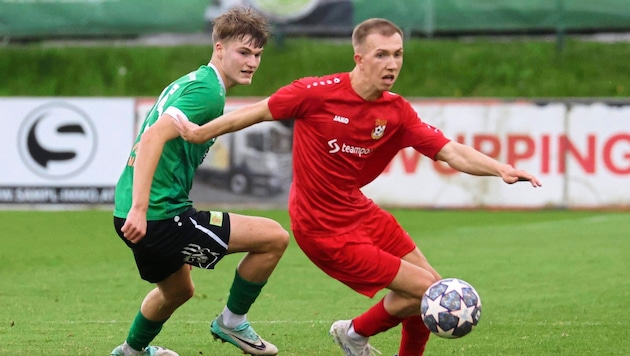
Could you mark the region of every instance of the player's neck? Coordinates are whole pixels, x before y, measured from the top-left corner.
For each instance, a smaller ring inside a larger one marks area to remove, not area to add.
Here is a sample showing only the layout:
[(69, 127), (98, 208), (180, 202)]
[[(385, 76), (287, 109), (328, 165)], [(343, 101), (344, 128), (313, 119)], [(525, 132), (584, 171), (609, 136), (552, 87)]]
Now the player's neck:
[(224, 86), (225, 91), (226, 90), (236, 85), (233, 81), (229, 80), (222, 66), (222, 64), (220, 60), (215, 60), (215, 58), (212, 58), (208, 64), (208, 66), (212, 65), (216, 70), (218, 75), (220, 76), (221, 81)]
[(381, 97), (382, 91), (378, 90), (374, 85), (369, 82), (368, 78), (362, 75), (359, 69), (356, 67), (349, 73), (351, 85), (354, 91), (362, 98), (367, 101), (372, 101), (376, 100)]

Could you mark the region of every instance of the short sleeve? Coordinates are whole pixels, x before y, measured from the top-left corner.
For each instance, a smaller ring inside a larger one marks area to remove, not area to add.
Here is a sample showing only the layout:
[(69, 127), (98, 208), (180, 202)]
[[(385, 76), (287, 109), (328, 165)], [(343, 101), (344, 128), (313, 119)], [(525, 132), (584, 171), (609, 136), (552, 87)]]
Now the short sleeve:
[(441, 130), (429, 124), (422, 121), (422, 120), (412, 106), (407, 102), (405, 106), (403, 118), (405, 121), (405, 127), (403, 131), (402, 143), (403, 147), (412, 147), (419, 152), (435, 161), (437, 153), (451, 140), (444, 136)]
[(219, 87), (214, 88), (203, 85), (203, 83), (193, 83), (185, 88), (183, 93), (170, 104), (169, 111), (175, 108), (184, 115), (188, 120), (197, 124), (202, 125), (223, 114), (225, 103), (225, 96)]
[(308, 78), (302, 78), (291, 83), (279, 89), (273, 94), (270, 97), (268, 104), (271, 114), (275, 120), (291, 119), (293, 118), (297, 119), (305, 117), (309, 110), (316, 105), (317, 100), (312, 91), (307, 93), (307, 86), (306, 82)]

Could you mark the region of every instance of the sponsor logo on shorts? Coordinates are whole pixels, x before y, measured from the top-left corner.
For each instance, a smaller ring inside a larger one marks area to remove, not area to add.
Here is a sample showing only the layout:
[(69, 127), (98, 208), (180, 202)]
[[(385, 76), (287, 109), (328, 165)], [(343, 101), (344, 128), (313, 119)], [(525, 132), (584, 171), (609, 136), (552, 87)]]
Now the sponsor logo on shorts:
[(188, 264), (202, 268), (209, 269), (218, 261), (220, 254), (212, 251), (210, 249), (201, 247), (201, 246), (193, 243), (189, 243), (181, 252), (184, 256), (184, 262)]
[(218, 226), (222, 226), (223, 224), (223, 213), (221, 212), (211, 211), (210, 214), (210, 222), (209, 220), (210, 225)]

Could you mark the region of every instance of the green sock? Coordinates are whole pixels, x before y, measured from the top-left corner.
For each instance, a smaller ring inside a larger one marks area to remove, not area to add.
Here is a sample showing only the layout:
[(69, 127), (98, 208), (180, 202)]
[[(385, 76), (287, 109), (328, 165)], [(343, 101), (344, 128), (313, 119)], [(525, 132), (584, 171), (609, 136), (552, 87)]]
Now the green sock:
[(127, 343), (134, 349), (140, 351), (147, 347), (152, 340), (157, 336), (166, 320), (157, 322), (146, 319), (139, 310), (132, 324), (127, 339)]
[(227, 302), (227, 306), (234, 314), (243, 315), (247, 314), (251, 306), (259, 295), (266, 282), (252, 282), (245, 280), (239, 275), (237, 270), (232, 284)]

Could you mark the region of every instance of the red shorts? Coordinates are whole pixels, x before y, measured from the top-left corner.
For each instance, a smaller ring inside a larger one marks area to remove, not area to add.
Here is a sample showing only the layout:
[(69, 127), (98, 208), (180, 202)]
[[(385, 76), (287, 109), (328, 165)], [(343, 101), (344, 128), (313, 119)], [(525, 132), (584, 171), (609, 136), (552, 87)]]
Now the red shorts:
[(401, 262), (401, 258), (414, 250), (416, 245), (391, 214), (381, 209), (376, 209), (365, 217), (356, 229), (339, 235), (311, 235), (303, 231), (294, 231), (295, 240), (309, 259), (323, 271), (330, 276), (345, 284), (354, 290), (369, 297), (373, 297), (377, 292), (390, 285), (398, 272)]

